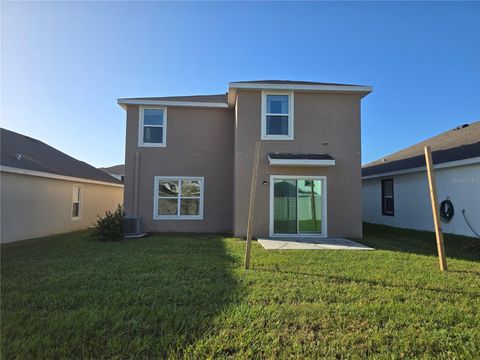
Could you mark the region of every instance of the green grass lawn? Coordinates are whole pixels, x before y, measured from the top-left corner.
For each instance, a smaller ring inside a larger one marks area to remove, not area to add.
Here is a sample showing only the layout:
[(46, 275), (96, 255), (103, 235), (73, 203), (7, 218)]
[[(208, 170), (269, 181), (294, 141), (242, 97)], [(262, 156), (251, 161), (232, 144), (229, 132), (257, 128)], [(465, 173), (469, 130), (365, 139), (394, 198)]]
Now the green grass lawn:
[(345, 251), (321, 250), (266, 251), (255, 241), (252, 250), (252, 270), (243, 271), (244, 241), (215, 235), (159, 235), (116, 243), (103, 243), (89, 240), (86, 231), (5, 245), (1, 249), (1, 354), (3, 358), (174, 358), (337, 358), (430, 359), (480, 358), (480, 240), (447, 235), (446, 244), (449, 273), (439, 273), (433, 234), (366, 225), (363, 243), (375, 247), (377, 251)]

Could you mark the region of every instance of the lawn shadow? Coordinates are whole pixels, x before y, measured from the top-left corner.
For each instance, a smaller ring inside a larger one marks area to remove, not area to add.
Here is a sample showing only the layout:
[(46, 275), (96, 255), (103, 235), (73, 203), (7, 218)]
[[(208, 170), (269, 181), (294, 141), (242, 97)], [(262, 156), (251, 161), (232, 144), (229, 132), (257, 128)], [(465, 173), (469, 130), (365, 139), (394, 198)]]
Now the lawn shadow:
[(449, 269), (448, 271), (454, 273), (464, 274), (471, 275), (476, 275), (480, 276), (480, 271), (470, 270), (453, 270)]
[[(239, 284), (231, 272), (235, 266), (235, 259), (227, 252), (222, 235), (202, 234), (152, 234), (144, 240), (155, 242), (159, 245), (154, 254), (151, 253), (146, 257), (158, 262), (153, 271), (157, 272), (156, 293), (158, 298), (149, 297), (150, 303), (144, 303), (143, 307), (154, 308), (153, 321), (149, 319), (150, 331), (141, 333), (146, 336), (141, 341), (147, 339), (152, 344), (146, 348), (140, 357), (173, 358), (182, 358), (189, 347), (215, 330), (212, 321), (226, 308), (239, 300), (240, 289)], [(138, 352), (133, 349), (132, 354)]]
[[(391, 227), (383, 225), (364, 223), (363, 228), (364, 235), (361, 243), (375, 248), (379, 250), (386, 250), (425, 255), (432, 256), (438, 256), (437, 252), (435, 234), (432, 232), (411, 230)], [(447, 258), (453, 258), (472, 261), (480, 261), (480, 239), (450, 234), (444, 234), (445, 251)]]
[[(44, 252), (41, 244), (35, 244), (35, 251), (39, 253), (36, 259), (25, 262), (28, 246), (14, 248), (7, 254), (1, 254), (9, 257), (8, 267), (2, 267), (2, 351), (5, 358), (182, 358), (187, 348), (214, 331), (214, 319), (229, 306), (240, 299), (240, 287), (232, 272), (237, 265), (234, 258), (228, 252), (222, 235), (206, 234), (189, 235), (181, 234), (153, 235), (145, 238), (118, 242), (93, 242), (82, 234), (73, 239), (65, 236), (68, 247), (56, 240), (44, 243), (49, 250)], [(18, 304), (30, 304), (24, 308)]]
[(323, 278), (327, 281), (337, 283), (353, 283), (361, 285), (376, 286), (387, 288), (397, 288), (405, 290), (413, 290), (417, 291), (419, 290), (438, 293), (451, 294), (459, 294), (476, 299), (480, 297), (480, 292), (471, 292), (459, 290), (451, 290), (439, 288), (427, 287), (422, 287), (417, 285), (403, 284), (395, 284), (384, 281), (380, 281), (369, 279), (359, 279), (351, 277), (336, 275), (332, 275), (317, 273), (310, 273), (295, 271), (284, 270), (264, 268), (256, 269), (254, 271), (274, 273), (285, 274), (296, 276), (303, 276)]

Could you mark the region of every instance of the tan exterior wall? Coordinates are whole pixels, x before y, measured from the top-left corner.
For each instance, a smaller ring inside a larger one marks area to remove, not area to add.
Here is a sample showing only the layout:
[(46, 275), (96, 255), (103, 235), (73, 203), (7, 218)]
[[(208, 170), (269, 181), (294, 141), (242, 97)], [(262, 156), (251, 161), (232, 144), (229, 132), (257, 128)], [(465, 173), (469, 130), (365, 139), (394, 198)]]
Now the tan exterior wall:
[[(139, 106), (129, 105), (127, 109), (126, 163), (125, 174), (125, 209), (128, 214), (134, 214), (135, 174), (135, 155), (139, 153), (138, 214), (142, 218), (145, 231), (171, 232), (232, 232), (238, 236), (244, 236), (246, 232), (251, 175), (255, 142), (261, 138), (261, 91), (251, 91), (239, 90), (235, 110), (175, 107), (168, 107), (166, 147), (138, 147)], [(258, 178), (254, 236), (269, 236), (270, 175), (327, 176), (327, 192), (328, 236), (358, 238), (362, 237), (361, 179), (360, 94), (332, 94), (309, 92), (294, 92), (294, 140), (263, 140)], [(204, 176), (204, 220), (153, 220), (154, 176)], [(336, 159), (336, 165), (332, 167), (272, 167), (268, 165), (267, 152), (285, 152), (328, 153)]]
[[(123, 202), (123, 187), (77, 182), (26, 175), (1, 172), (1, 195), (0, 201), (1, 220), (0, 224), (1, 232), (0, 239), (3, 243), (84, 229), (91, 226), (97, 220), (97, 214), (104, 215), (106, 210), (113, 210)], [(81, 220), (71, 220), (73, 184), (82, 186), (83, 197), (81, 205)]]
[[(261, 157), (259, 166), (254, 231), (254, 236), (269, 236), (269, 205), (270, 175), (315, 175), (327, 177), (327, 208), (328, 236), (333, 237), (362, 238), (361, 187), (361, 157), (360, 96), (347, 94), (331, 94), (308, 92), (294, 92), (294, 140), (261, 140)], [(261, 91), (239, 91), (237, 99), (234, 173), (235, 182), (234, 201), (234, 235), (245, 236), (246, 232), (250, 188), (255, 142), (261, 138)], [(285, 152), (328, 153), (336, 159), (336, 165), (332, 167), (272, 167), (268, 165), (267, 152)], [(268, 185), (262, 185), (263, 181), (267, 181)], [(325, 140), (328, 145), (322, 145)]]
[[(200, 108), (168, 107), (166, 147), (138, 147), (139, 107), (133, 105), (127, 107), (127, 117), (125, 173), (125, 209), (128, 214), (134, 214), (135, 172), (135, 153), (139, 152), (138, 214), (143, 220), (143, 231), (168, 232), (232, 232), (233, 188), (233, 111), (226, 109), (208, 109)], [(153, 220), (153, 196), (155, 176), (187, 176), (204, 177), (204, 207), (203, 220)]]

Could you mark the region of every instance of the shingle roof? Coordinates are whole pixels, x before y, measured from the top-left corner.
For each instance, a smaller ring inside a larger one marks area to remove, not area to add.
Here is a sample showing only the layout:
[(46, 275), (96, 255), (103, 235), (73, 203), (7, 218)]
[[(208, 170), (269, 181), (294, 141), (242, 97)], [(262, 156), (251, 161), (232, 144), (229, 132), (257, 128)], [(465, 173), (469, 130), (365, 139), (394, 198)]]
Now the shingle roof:
[(3, 166), (67, 176), (120, 184), (122, 183), (109, 175), (94, 167), (84, 162), (78, 160), (36, 139), (2, 128), (0, 131), (0, 146), (1, 150), (0, 163)]
[(424, 151), (424, 146), (430, 146), (432, 150), (432, 159), (435, 164), (471, 158), (480, 156), (480, 120), (474, 123), (462, 125), (399, 151), (374, 161), (363, 166), (361, 175), (366, 176), (388, 172), (401, 170), (425, 166)]
[(347, 86), (363, 86), (365, 85), (360, 85), (344, 84), (338, 83), (318, 82), (304, 81), (284, 80), (254, 80), (250, 81), (235, 81), (230, 83), (236, 84), (236, 83), (240, 84), (245, 83), (251, 83), (256, 84), (254, 83), (265, 84), (284, 84), (289, 85), (287, 84), (296, 85), (294, 84), (303, 85), (326, 85)]
[[(155, 97), (128, 98), (128, 100), (139, 100), (160, 101), (169, 101), (192, 102), (198, 102), (221, 103), (227, 103), (227, 95), (225, 92), (224, 94), (204, 95), (180, 96)], [(118, 99), (121, 100), (127, 100), (125, 99)]]
[(121, 165), (117, 165), (109, 167), (104, 167), (98, 168), (101, 170), (108, 173), (114, 173), (118, 175), (124, 175), (125, 173), (125, 165), (123, 164), (119, 164)]

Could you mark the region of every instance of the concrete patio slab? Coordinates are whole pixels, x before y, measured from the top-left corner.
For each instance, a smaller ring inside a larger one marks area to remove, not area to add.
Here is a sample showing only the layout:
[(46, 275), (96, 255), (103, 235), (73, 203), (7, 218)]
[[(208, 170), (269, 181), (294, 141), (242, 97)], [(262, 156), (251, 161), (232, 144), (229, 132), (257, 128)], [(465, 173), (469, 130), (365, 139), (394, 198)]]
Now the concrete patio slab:
[(269, 238), (267, 239), (258, 239), (258, 241), (266, 250), (305, 250), (309, 249), (314, 250), (366, 250), (375, 250), (372, 248), (364, 245), (347, 239), (339, 238)]

